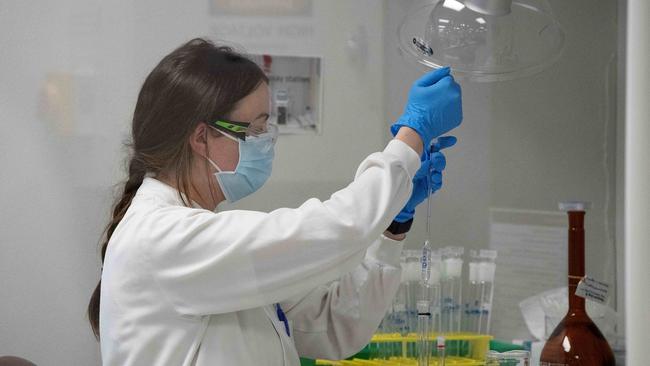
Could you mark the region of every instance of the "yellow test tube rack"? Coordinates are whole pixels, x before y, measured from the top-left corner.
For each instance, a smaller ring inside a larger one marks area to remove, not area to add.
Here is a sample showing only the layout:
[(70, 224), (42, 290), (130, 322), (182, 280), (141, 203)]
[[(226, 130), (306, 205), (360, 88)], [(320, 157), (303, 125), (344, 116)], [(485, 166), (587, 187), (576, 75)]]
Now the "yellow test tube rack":
[[(417, 366), (417, 355), (416, 346), (418, 339), (418, 335), (414, 333), (406, 335), (402, 335), (398, 333), (392, 334), (374, 334), (370, 343), (366, 348), (365, 358), (358, 358), (362, 355), (350, 360), (333, 361), (329, 360), (316, 360), (316, 365), (329, 366), (371, 366), (375, 365), (390, 366)], [(445, 338), (445, 366), (485, 366), (486, 355), (489, 349), (489, 342), (493, 338), (489, 335), (470, 333), (450, 333), (441, 335)], [(438, 355), (436, 349), (438, 334), (433, 334), (430, 338), (433, 352), (428, 365), (434, 366), (438, 365)]]

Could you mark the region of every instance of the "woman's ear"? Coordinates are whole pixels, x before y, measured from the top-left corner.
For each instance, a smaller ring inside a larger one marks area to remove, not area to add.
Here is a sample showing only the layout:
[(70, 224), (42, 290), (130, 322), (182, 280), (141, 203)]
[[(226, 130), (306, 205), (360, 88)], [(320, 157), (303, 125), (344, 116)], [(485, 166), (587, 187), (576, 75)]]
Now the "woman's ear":
[(204, 123), (198, 123), (194, 130), (190, 136), (189, 141), (191, 148), (194, 153), (203, 157), (208, 157), (208, 151), (207, 142), (208, 126)]

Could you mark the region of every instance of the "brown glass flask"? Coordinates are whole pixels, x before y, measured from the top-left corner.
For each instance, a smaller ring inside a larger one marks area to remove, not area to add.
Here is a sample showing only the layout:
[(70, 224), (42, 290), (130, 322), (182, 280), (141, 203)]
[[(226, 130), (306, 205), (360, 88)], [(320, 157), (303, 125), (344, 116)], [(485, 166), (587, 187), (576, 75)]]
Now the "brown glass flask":
[(540, 361), (540, 366), (562, 366), (566, 365), (603, 366), (615, 366), (615, 359), (612, 351), (607, 341), (594, 323), (587, 314), (585, 306), (585, 299), (576, 295), (575, 292), (578, 284), (585, 275), (585, 241), (584, 220), (587, 204), (579, 202), (560, 203), (560, 209), (567, 211), (569, 220), (568, 245), (568, 267), (569, 309), (567, 314), (554, 330), (542, 350)]

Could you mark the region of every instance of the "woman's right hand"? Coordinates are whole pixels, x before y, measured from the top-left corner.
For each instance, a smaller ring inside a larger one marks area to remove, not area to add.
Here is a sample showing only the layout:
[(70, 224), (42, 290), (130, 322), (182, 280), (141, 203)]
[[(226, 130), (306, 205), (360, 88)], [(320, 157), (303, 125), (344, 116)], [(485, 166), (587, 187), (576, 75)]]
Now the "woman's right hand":
[(409, 127), (417, 132), (422, 140), (424, 146), (429, 146), (432, 139), (442, 135), (460, 125), (462, 118), (462, 107), (461, 88), (449, 73), (450, 69), (447, 67), (429, 72), (416, 81), (411, 88), (406, 106), (403, 114), (391, 127), (391, 133), (396, 136), (401, 127)]

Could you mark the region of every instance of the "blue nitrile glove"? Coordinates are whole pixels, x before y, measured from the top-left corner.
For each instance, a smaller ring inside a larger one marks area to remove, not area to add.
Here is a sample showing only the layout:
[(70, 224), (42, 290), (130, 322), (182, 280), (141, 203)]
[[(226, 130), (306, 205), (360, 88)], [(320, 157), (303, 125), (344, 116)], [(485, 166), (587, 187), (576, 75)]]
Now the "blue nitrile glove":
[(414, 217), (416, 205), (417, 206), (428, 197), (427, 190), (428, 183), (427, 178), (430, 172), (431, 181), (430, 194), (434, 193), (442, 187), (442, 172), (446, 166), (446, 160), (444, 155), (439, 151), (455, 145), (457, 141), (456, 137), (450, 136), (440, 137), (432, 144), (431, 148), (424, 151), (421, 159), (422, 161), (421, 166), (413, 178), (413, 189), (412, 194), (405, 206), (396, 217), (394, 220), (401, 223), (408, 221)]
[(391, 132), (394, 137), (402, 126), (407, 126), (415, 130), (422, 139), (424, 146), (428, 146), (433, 139), (446, 133), (459, 125), (463, 119), (462, 110), (461, 91), (460, 87), (449, 73), (450, 69), (446, 67), (428, 73), (416, 80), (410, 90), (408, 100), (403, 114), (391, 127)]

